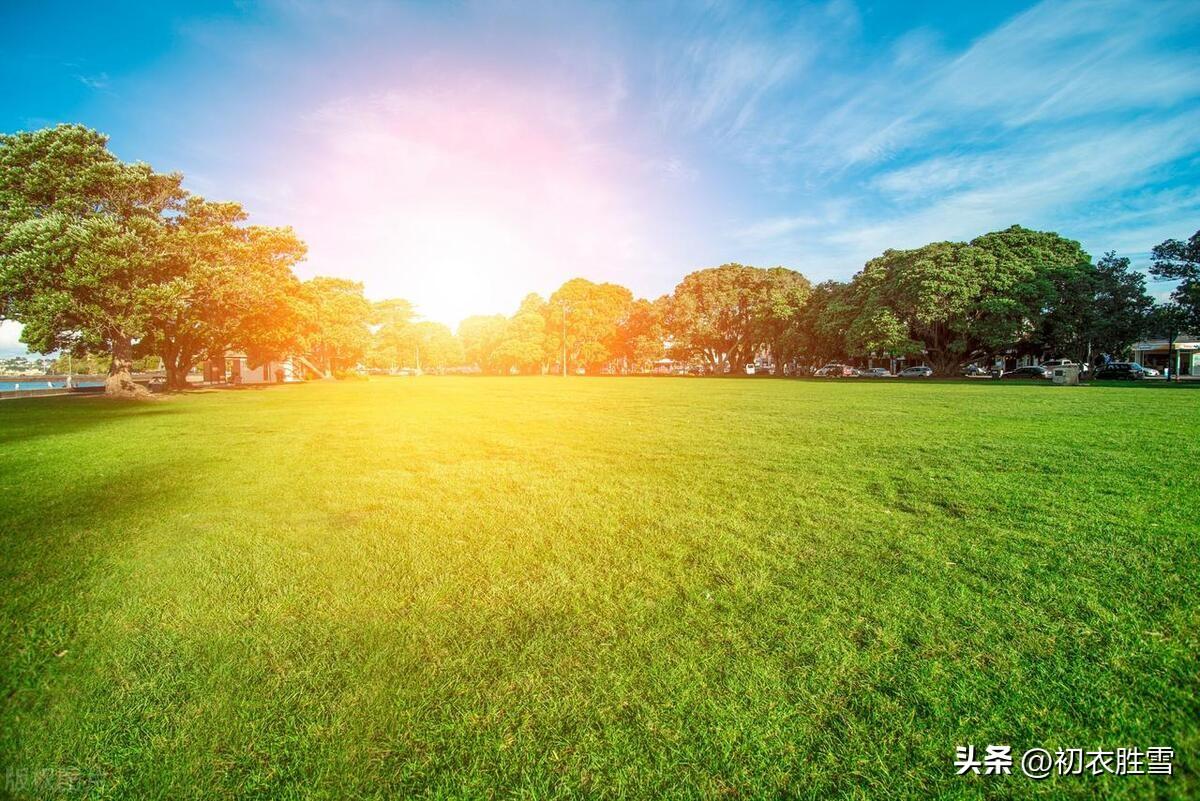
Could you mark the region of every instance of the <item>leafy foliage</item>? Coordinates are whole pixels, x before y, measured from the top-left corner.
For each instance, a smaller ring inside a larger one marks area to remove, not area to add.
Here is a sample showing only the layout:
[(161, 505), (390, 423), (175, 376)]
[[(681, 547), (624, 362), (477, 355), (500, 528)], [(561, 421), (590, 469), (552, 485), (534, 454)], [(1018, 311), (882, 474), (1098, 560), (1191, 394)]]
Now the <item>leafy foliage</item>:
[(370, 302), (364, 297), (362, 283), (340, 278), (317, 277), (303, 283), (299, 299), (298, 310), (304, 325), (303, 346), (327, 372), (351, 368), (362, 360), (370, 343), (369, 323), (373, 312)]
[(1200, 231), (1196, 231), (1186, 242), (1174, 239), (1165, 241), (1154, 248), (1152, 253), (1153, 261), (1150, 271), (1153, 277), (1180, 282), (1172, 292), (1172, 300), (1182, 311), (1184, 325), (1200, 329)]
[(22, 340), (37, 352), (64, 350), (79, 354), (93, 349), (112, 353), (110, 372), (117, 378), (112, 391), (128, 392), (133, 388), (129, 375), (133, 343), (151, 333), (161, 285), (178, 267), (165, 257), (169, 212), (179, 210), (184, 197), (179, 174), (157, 174), (148, 165), (120, 163), (107, 149), (107, 137), (79, 125), (61, 125), (50, 129), (0, 136), (0, 317), (23, 322)]

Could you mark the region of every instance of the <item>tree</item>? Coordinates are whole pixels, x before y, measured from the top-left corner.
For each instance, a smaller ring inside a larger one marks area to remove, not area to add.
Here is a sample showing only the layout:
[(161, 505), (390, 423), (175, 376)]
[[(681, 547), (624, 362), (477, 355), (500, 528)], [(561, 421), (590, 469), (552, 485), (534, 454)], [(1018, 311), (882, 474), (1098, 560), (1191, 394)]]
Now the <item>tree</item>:
[(256, 364), (279, 358), (297, 345), (301, 324), (299, 308), (300, 285), (291, 268), (304, 256), (305, 247), (290, 229), (242, 225), (247, 215), (237, 203), (213, 203), (193, 195), (187, 199), (181, 214), (169, 220), (169, 235), (163, 240), (170, 276), (153, 291), (151, 324), (137, 351), (161, 356), (170, 388), (185, 388), (187, 373), (202, 360), (222, 357), (228, 349), (243, 350)]
[(493, 354), (496, 364), (501, 371), (508, 372), (514, 369), (522, 373), (536, 373), (542, 370), (547, 361), (547, 322), (546, 301), (534, 292), (524, 298), (516, 314), (507, 321)]
[(847, 331), (854, 318), (854, 310), (849, 302), (850, 284), (836, 281), (826, 281), (814, 286), (798, 314), (789, 335), (795, 338), (794, 350), (796, 362), (804, 361), (811, 367), (817, 367), (831, 360), (847, 357)]
[(407, 347), (400, 361), (400, 365), (420, 370), (433, 368), (437, 369), (462, 364), (464, 360), (462, 346), (458, 339), (445, 324), (429, 321), (421, 321), (410, 324), (407, 331)]
[(1087, 324), (1081, 319), (1087, 312), (1081, 306), (1080, 294), (1088, 294), (1094, 271), (1089, 256), (1078, 243), (1051, 232), (1041, 232), (1016, 225), (978, 237), (969, 244), (992, 257), (981, 263), (980, 295), (972, 311), (968, 335), (989, 358), (1000, 349), (1013, 347), (1040, 355), (1047, 348), (1037, 333), (1041, 330), (1058, 329), (1058, 337), (1074, 354), (1083, 338), (1080, 332)]
[(1092, 300), (1092, 318), (1090, 322), (1090, 346), (1087, 356), (1089, 362), (1093, 353), (1124, 354), (1134, 342), (1145, 335), (1149, 317), (1153, 308), (1153, 301), (1146, 291), (1146, 282), (1143, 274), (1131, 268), (1129, 259), (1109, 251), (1096, 264), (1097, 284)]
[(313, 355), (328, 377), (332, 377), (334, 371), (350, 369), (362, 359), (370, 342), (369, 322), (372, 316), (372, 306), (363, 295), (363, 287), (361, 283), (339, 278), (316, 277), (302, 284), (299, 308), (305, 331), (303, 341), (307, 351)]
[(1196, 231), (1188, 241), (1167, 240), (1155, 247), (1152, 252), (1153, 261), (1150, 270), (1151, 275), (1160, 279), (1179, 281), (1171, 296), (1183, 319), (1183, 326), (1200, 331), (1200, 231)]
[(712, 370), (721, 371), (728, 365), (741, 363), (754, 356), (757, 333), (753, 314), (760, 305), (754, 294), (760, 288), (759, 269), (734, 263), (696, 271), (687, 275), (674, 290), (665, 327), (672, 341), (672, 350), (686, 357), (701, 358)]
[(812, 291), (812, 284), (801, 273), (782, 267), (775, 267), (761, 271), (757, 277), (757, 285), (751, 300), (752, 337), (755, 342), (755, 349), (764, 346), (768, 348), (777, 367), (777, 375), (783, 376), (782, 365), (793, 360), (799, 352), (801, 339), (798, 335), (798, 319)]
[(1130, 260), (1109, 252), (1095, 265), (1085, 262), (1074, 269), (1057, 273), (1056, 294), (1045, 314), (1035, 340), (1036, 349), (1043, 355), (1067, 356), (1080, 363), (1090, 363), (1094, 353), (1121, 354), (1144, 333), (1152, 301), (1146, 292), (1144, 275), (1130, 268)]
[[(983, 277), (988, 267), (986, 254), (963, 243), (941, 242), (910, 250), (890, 250), (870, 261), (852, 281), (847, 300), (853, 314), (846, 328), (847, 348), (850, 352), (863, 352), (867, 349), (853, 338), (869, 329), (872, 322), (889, 318), (900, 322), (909, 339), (919, 343), (935, 372), (951, 375), (962, 362), (980, 351), (983, 345), (970, 329), (983, 289)], [(888, 316), (879, 316), (886, 309)]]
[(663, 320), (670, 299), (665, 297), (653, 302), (645, 299), (638, 299), (633, 302), (626, 316), (618, 325), (615, 354), (622, 362), (623, 372), (644, 372), (653, 368), (655, 362), (665, 354)]
[[(851, 318), (846, 330), (850, 352), (864, 352), (873, 341), (915, 353), (918, 347), (938, 375), (953, 375), (964, 362), (990, 357), (1005, 348), (1043, 349), (1037, 333), (1049, 325), (1062, 338), (1078, 339), (1078, 301), (1074, 294), (1079, 282), (1090, 274), (1090, 258), (1077, 243), (1054, 234), (1014, 226), (979, 237), (969, 243), (941, 242), (906, 251), (889, 250), (869, 262), (852, 281), (848, 296)], [(897, 322), (908, 333), (902, 337)]]
[(619, 327), (628, 314), (633, 302), (633, 295), (627, 288), (611, 283), (595, 283), (583, 278), (575, 278), (566, 282), (551, 295), (545, 311), (546, 326), (551, 353), (562, 354), (564, 316), (566, 332), (566, 359), (568, 368), (581, 367), (587, 372), (595, 372), (617, 358)]
[(508, 327), (508, 320), (503, 314), (495, 315), (480, 315), (468, 317), (461, 322), (458, 329), (458, 335), (466, 361), (477, 366), (481, 371), (499, 373), (502, 369), (495, 357), (496, 350), (503, 340)]
[(846, 329), (844, 335), (847, 352), (857, 356), (867, 356), (878, 355), (890, 357), (904, 357), (921, 354), (923, 350), (922, 343), (909, 337), (909, 328), (891, 308), (877, 308), (854, 319)]
[(147, 394), (130, 377), (135, 343), (151, 332), (154, 305), (159, 299), (158, 286), (170, 275), (171, 265), (163, 256), (168, 213), (179, 209), (185, 196), (179, 174), (158, 174), (145, 164), (124, 164), (107, 150), (107, 137), (80, 125), (61, 125), (50, 129), (0, 136), (0, 317), (23, 323), (22, 340), (34, 351), (101, 352), (111, 354), (106, 394), (117, 397), (137, 397)]
[(387, 299), (373, 304), (370, 322), (375, 327), (366, 359), (368, 365), (372, 367), (394, 369), (404, 364), (406, 356), (411, 349), (411, 336), (409, 330), (415, 316), (414, 306), (408, 301), (403, 299)]

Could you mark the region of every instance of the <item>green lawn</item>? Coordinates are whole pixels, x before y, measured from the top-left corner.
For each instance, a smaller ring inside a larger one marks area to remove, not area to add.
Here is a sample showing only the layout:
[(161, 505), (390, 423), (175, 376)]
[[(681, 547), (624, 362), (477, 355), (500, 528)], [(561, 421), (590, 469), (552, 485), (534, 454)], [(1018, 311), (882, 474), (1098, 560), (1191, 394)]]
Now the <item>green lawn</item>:
[[(821, 382), (760, 379), (506, 379), (429, 377), (192, 394), (142, 406), (75, 398), (0, 402), (0, 506), (3, 631), (0, 762), (9, 796), (110, 798), (689, 797), (1195, 797), (1200, 794), (1200, 391), (1159, 387), (1060, 387), (992, 382)], [(956, 744), (1064, 747), (1174, 746), (1174, 777), (955, 777)]]

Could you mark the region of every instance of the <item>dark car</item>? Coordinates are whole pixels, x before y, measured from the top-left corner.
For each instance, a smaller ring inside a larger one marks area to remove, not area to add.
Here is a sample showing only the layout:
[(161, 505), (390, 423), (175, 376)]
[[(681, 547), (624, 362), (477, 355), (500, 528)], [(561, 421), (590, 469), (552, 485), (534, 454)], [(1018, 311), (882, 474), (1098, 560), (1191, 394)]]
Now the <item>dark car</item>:
[(961, 372), (964, 377), (984, 377), (990, 375), (990, 371), (987, 370), (974, 364), (972, 364), (963, 368)]
[(1101, 366), (1095, 371), (1094, 378), (1098, 380), (1139, 380), (1146, 377), (1146, 373), (1139, 363), (1114, 362)]
[(1025, 366), (1003, 373), (1001, 378), (1006, 379), (1050, 379), (1052, 376), (1052, 372), (1041, 366)]
[(830, 363), (815, 371), (814, 375), (817, 377), (829, 377), (836, 378), (857, 377), (858, 374), (856, 370), (850, 366), (838, 363)]

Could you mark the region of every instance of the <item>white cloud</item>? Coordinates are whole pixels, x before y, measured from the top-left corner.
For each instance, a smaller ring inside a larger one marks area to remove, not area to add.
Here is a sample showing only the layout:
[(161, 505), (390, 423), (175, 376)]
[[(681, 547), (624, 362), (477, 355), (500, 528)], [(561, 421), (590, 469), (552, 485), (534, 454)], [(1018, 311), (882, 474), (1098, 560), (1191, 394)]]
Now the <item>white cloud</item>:
[(14, 321), (6, 320), (0, 322), (0, 356), (24, 355), (27, 351), (25, 344), (20, 342), (19, 338), (22, 328), (21, 324)]
[[(934, 35), (922, 29), (900, 39), (891, 51), (889, 67), (830, 82), (838, 87), (830, 98), (809, 102), (787, 122), (766, 131), (749, 151), (750, 160), (772, 176), (789, 175), (798, 214), (777, 214), (742, 225), (735, 235), (750, 248), (794, 253), (825, 275), (846, 275), (882, 249), (974, 235), (1014, 223), (1057, 228), (1098, 252), (1138, 241), (1142, 251), (1185, 223), (1196, 204), (1180, 207), (1168, 171), (1200, 150), (1200, 51), (1164, 44), (1182, 29), (1200, 24), (1200, 6), (1176, 3), (1104, 2), (1049, 2), (1034, 7), (977, 40), (960, 53), (945, 53)], [(1112, 201), (1124, 195), (1139, 195), (1138, 210), (1114, 208)], [(839, 215), (822, 214), (822, 207), (839, 205)], [(816, 217), (830, 220), (824, 225), (799, 224)]]

